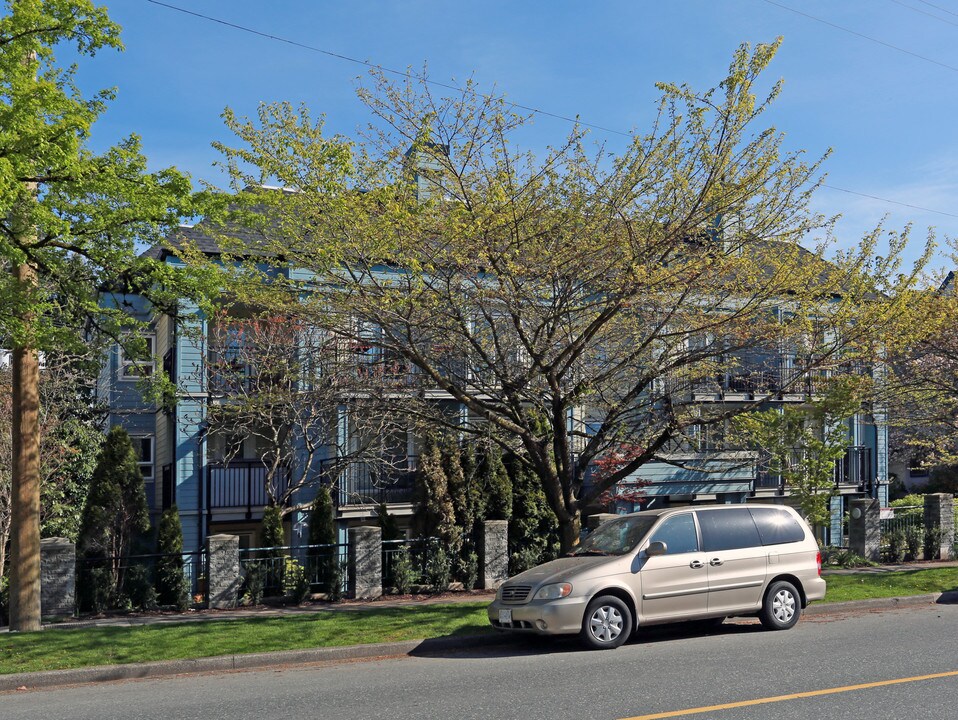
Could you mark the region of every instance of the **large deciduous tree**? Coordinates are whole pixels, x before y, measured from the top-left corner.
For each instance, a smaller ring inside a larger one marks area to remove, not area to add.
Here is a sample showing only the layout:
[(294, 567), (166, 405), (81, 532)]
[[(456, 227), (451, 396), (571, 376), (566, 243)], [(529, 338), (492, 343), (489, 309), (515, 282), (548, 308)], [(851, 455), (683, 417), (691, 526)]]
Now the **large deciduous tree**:
[[(189, 179), (172, 169), (149, 173), (138, 136), (131, 136), (100, 153), (88, 147), (91, 127), (114, 95), (109, 89), (85, 98), (74, 83), (75, 68), (58, 67), (53, 50), (70, 46), (84, 56), (121, 47), (119, 27), (109, 19), (106, 10), (87, 0), (7, 0), (0, 22), (0, 257), (8, 273), (0, 277), (0, 294), (5, 310), (0, 320), (0, 332), (13, 349), (12, 485), (13, 493), (11, 560), (11, 629), (39, 629), (39, 565), (40, 449), (38, 443), (38, 351), (77, 343), (77, 328), (91, 322), (115, 334), (134, 327), (120, 303), (101, 303), (98, 290), (105, 287), (123, 292), (147, 289), (156, 302), (171, 302), (191, 290), (189, 278), (149, 257), (139, 257), (137, 241), (150, 243), (168, 235), (181, 217), (193, 214)], [(131, 340), (130, 353), (138, 346)]]
[[(356, 139), (326, 135), (305, 109), (282, 104), (263, 106), (256, 121), (225, 114), (240, 143), (224, 149), (236, 189), (270, 181), (296, 191), (254, 194), (256, 206), (243, 218), (258, 236), (257, 250), (301, 271), (290, 281), (270, 274), (267, 285), (279, 305), (295, 298), (311, 324), (342, 334), (353, 328), (377, 328), (375, 345), (415, 369), (404, 399), (408, 412), (458, 433), (489, 437), (536, 478), (560, 527), (564, 549), (578, 541), (582, 510), (649, 461), (666, 459), (703, 425), (722, 424), (749, 405), (714, 404), (706, 412), (695, 391), (711, 392), (722, 376), (760, 395), (803, 391), (810, 375), (872, 352), (876, 339), (903, 315), (897, 297), (882, 297), (882, 278), (895, 278), (907, 234), (891, 236), (891, 252), (874, 258), (877, 230), (851, 252), (830, 254), (826, 221), (808, 210), (820, 166), (784, 149), (781, 133), (758, 124), (781, 87), (776, 82), (760, 101), (761, 76), (778, 44), (739, 48), (720, 86), (701, 94), (684, 85), (665, 85), (651, 130), (631, 136), (620, 151), (590, 147), (580, 127), (540, 158), (515, 149), (516, 133), (528, 121), (500, 97), (482, 94), (470, 83), (453, 97), (435, 97), (427, 80), (393, 85), (380, 76), (360, 94), (373, 116), (371, 131)], [(625, 446), (631, 449), (628, 460), (589, 485), (589, 466)], [(799, 246), (819, 229), (826, 239), (810, 251)], [(451, 414), (444, 397), (465, 410)], [(248, 252), (248, 235), (234, 253)], [(249, 266), (245, 280), (262, 272)]]

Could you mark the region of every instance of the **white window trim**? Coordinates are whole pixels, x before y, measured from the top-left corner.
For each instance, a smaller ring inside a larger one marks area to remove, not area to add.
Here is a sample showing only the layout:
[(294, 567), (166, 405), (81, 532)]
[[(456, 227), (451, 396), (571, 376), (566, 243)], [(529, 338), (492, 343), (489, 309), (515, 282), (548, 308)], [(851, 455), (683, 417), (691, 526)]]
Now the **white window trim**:
[(144, 481), (155, 480), (156, 475), (155, 470), (155, 452), (156, 448), (155, 437), (151, 435), (131, 435), (130, 438), (134, 444), (140, 443), (144, 440), (148, 440), (150, 444), (150, 462), (138, 461), (138, 465), (141, 469), (141, 474), (144, 467), (149, 467), (149, 474), (143, 474)]
[[(125, 356), (122, 345), (118, 345), (118, 358), (119, 362), (118, 371), (118, 379), (121, 381), (136, 381), (148, 378), (153, 377), (156, 371), (156, 335), (151, 333), (143, 336), (149, 346), (150, 360), (128, 360)], [(149, 373), (132, 375), (125, 372), (128, 367), (137, 369), (149, 367)]]

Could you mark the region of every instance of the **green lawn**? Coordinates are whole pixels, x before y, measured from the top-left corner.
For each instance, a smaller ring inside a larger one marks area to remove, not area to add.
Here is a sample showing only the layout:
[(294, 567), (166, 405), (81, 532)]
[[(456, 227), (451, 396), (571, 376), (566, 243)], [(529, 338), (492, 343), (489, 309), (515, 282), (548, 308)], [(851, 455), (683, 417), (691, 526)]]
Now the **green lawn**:
[[(76, 629), (52, 629), (37, 633), (0, 635), (0, 674), (101, 665), (180, 659), (281, 650), (339, 646), (492, 632), (485, 614), (486, 601), (397, 608), (371, 608), (340, 612), (325, 612), (276, 618), (228, 620), (134, 627), (100, 627)], [(824, 603), (958, 590), (958, 567), (943, 567), (884, 573), (860, 573), (848, 575), (826, 575), (828, 589)]]
[(848, 575), (826, 574), (827, 590), (824, 602), (834, 602), (924, 594), (958, 589), (958, 567), (940, 567), (893, 572), (873, 573), (859, 573)]
[(105, 665), (296, 649), (388, 642), (453, 635), (473, 635), (492, 631), (485, 614), (486, 602), (398, 608), (387, 608), (342, 612), (326, 612), (277, 618), (230, 620), (133, 627), (99, 627), (75, 629), (52, 629), (37, 633), (0, 635), (0, 674)]

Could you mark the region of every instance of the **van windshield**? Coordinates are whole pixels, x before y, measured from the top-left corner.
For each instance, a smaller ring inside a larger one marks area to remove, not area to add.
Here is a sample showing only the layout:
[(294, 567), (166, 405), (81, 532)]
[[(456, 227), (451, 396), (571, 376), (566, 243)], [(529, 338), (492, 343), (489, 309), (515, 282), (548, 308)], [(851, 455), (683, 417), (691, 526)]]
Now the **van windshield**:
[(605, 523), (581, 541), (579, 545), (567, 554), (571, 556), (606, 555), (614, 556), (628, 554), (638, 545), (657, 521), (658, 517), (654, 516), (642, 516), (624, 517)]

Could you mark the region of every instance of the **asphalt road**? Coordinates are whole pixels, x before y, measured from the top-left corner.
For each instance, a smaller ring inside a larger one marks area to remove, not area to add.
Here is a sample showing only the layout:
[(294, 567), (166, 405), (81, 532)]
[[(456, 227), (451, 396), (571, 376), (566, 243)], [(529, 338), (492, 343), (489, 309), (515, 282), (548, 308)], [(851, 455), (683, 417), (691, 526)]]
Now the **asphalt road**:
[(716, 630), (695, 631), (677, 626), (648, 630), (618, 651), (584, 652), (573, 642), (520, 642), (479, 651), (254, 671), (189, 676), (0, 694), (1, 720), (115, 720), (262, 720), (266, 718), (368, 719), (489, 718), (533, 720), (571, 718), (586, 720), (662, 717), (716, 718), (721, 720), (815, 718), (867, 720), (942, 719), (958, 718), (958, 604), (807, 617), (790, 632), (766, 632), (753, 620), (730, 621)]

